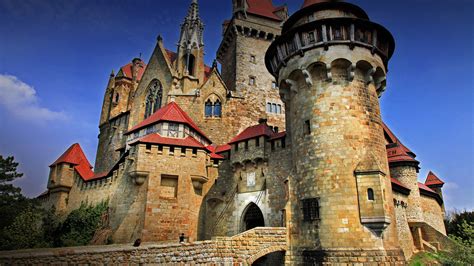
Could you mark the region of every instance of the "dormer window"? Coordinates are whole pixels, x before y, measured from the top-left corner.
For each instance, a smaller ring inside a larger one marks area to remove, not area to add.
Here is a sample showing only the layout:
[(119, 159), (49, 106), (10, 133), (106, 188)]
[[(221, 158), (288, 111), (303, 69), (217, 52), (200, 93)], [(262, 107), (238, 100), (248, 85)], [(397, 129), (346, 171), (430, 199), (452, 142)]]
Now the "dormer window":
[(168, 137), (172, 137), (176, 138), (178, 137), (179, 129), (179, 124), (175, 123), (169, 123), (168, 126)]

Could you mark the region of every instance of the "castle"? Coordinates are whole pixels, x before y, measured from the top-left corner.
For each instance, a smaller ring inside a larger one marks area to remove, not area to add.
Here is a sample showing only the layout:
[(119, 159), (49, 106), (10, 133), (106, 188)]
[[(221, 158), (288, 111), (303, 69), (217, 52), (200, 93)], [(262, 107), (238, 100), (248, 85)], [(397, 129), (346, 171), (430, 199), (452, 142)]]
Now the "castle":
[(378, 262), (403, 262), (420, 250), (441, 248), (445, 233), (442, 188), (444, 183), (431, 171), (424, 183), (418, 182), (419, 163), (414, 155), (381, 120), (379, 100), (385, 89), (387, 67), (396, 45), (388, 29), (371, 21), (363, 9), (346, 2), (323, 0), (305, 0), (301, 9), (289, 18), (286, 6), (275, 7), (271, 0), (233, 0), (233, 17), (223, 23), (222, 41), (217, 52), (217, 60), (210, 67), (204, 63), (203, 25), (196, 0), (192, 1), (182, 26), (176, 51), (166, 49), (160, 36), (148, 63), (136, 58), (111, 75), (105, 92), (99, 125), (100, 133), (95, 166), (90, 165), (79, 144), (74, 144), (51, 165), (47, 191), (39, 196), (44, 205), (66, 215), (84, 203), (95, 204), (108, 199), (112, 241), (116, 243), (129, 243), (140, 237), (143, 242), (175, 241), (182, 232), (192, 241), (222, 236), (232, 236), (256, 227), (286, 227), (288, 244), (282, 260), (290, 264), (311, 264), (323, 262), (339, 262), (345, 252), (354, 257), (369, 257)]

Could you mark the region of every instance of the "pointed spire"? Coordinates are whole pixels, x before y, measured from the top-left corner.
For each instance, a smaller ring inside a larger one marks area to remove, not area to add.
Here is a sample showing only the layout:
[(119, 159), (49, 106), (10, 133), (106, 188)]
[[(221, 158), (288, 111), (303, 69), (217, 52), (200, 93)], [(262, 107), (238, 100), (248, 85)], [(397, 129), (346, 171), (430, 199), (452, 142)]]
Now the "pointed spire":
[(426, 179), (425, 184), (426, 185), (430, 187), (443, 186), (444, 184), (444, 182), (431, 171), (430, 171)]
[(183, 22), (181, 26), (181, 34), (179, 43), (180, 47), (189, 50), (193, 48), (200, 48), (204, 45), (203, 42), (203, 35), (204, 25), (199, 15), (199, 8), (197, 0), (192, 0), (191, 4), (188, 10), (188, 13)]

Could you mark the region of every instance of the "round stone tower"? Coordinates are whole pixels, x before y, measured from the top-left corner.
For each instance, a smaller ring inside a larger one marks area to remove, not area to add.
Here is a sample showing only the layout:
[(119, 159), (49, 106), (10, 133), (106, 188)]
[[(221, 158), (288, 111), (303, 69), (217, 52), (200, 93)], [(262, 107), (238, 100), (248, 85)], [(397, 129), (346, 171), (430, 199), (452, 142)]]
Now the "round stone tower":
[(287, 262), (294, 264), (317, 264), (326, 262), (357, 263), (374, 261), (395, 263), (404, 261), (397, 239), (392, 192), (379, 103), (378, 99), (384, 90), (388, 62), (394, 50), (394, 38), (383, 26), (370, 21), (368, 15), (359, 7), (346, 2), (335, 1), (307, 0), (300, 9), (284, 23), (281, 36), (274, 41), (267, 51), (265, 59), (267, 68), (278, 81), (281, 97), (285, 104), (287, 137), (290, 145), (293, 167), (290, 190), (295, 199), (291, 204), (288, 217), (290, 249), (287, 253)]

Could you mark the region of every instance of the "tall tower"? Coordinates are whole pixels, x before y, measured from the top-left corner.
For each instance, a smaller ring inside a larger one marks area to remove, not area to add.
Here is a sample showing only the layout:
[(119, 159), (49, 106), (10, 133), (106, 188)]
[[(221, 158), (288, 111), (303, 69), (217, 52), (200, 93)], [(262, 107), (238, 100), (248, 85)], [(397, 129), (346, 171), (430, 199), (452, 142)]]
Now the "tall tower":
[(273, 106), (282, 106), (275, 80), (265, 69), (264, 54), (270, 44), (281, 31), (281, 24), (287, 17), (287, 10), (286, 6), (275, 7), (271, 0), (233, 0), (233, 17), (223, 23), (223, 38), (217, 52), (217, 60), (222, 66), (222, 77), (227, 87), (235, 98), (242, 99), (240, 106), (234, 107), (239, 114), (239, 118), (235, 126), (239, 132), (254, 124), (261, 118), (267, 118), (270, 125), (284, 129), (284, 110)]
[(278, 81), (281, 97), (285, 104), (287, 137), (290, 143), (293, 166), (293, 175), (290, 179), (290, 191), (297, 199), (292, 202), (289, 232), (290, 249), (287, 255), (291, 263), (301, 264), (332, 262), (359, 262), (377, 261), (386, 262), (405, 261), (398, 244), (390, 179), (379, 103), (378, 99), (384, 90), (388, 62), (394, 50), (394, 40), (390, 32), (380, 25), (370, 21), (368, 16), (361, 8), (349, 3), (336, 1), (306, 0), (301, 8), (284, 23), (281, 36), (272, 43), (266, 54), (265, 60), (267, 68)]
[(204, 78), (204, 48), (203, 35), (204, 25), (199, 15), (199, 9), (197, 0), (193, 0), (189, 8), (188, 13), (181, 26), (180, 39), (178, 43), (178, 59), (176, 63), (176, 66), (179, 78), (186, 77), (193, 80), (197, 80), (201, 84)]

